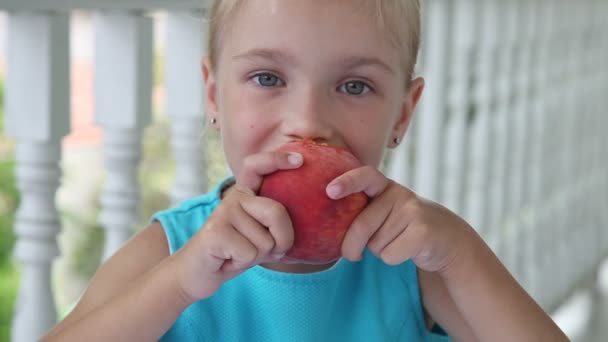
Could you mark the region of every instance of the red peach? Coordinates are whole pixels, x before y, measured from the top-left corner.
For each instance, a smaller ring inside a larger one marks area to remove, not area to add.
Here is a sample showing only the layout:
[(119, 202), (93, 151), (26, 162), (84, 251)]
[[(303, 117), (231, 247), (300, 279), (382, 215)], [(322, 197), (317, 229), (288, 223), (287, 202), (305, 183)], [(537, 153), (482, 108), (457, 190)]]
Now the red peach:
[(338, 200), (333, 200), (326, 195), (326, 187), (332, 180), (348, 171), (361, 166), (360, 162), (348, 151), (344, 149), (316, 143), (310, 140), (297, 140), (281, 146), (278, 150), (282, 151), (297, 152), (302, 154), (304, 162), (300, 168), (289, 170), (280, 170), (265, 176), (259, 194), (277, 201), (285, 206), (291, 218), (294, 230), (295, 238), (292, 248), (287, 252), (286, 257), (291, 261), (315, 264), (329, 263), (338, 259), (341, 255), (341, 245), (347, 230), (356, 217), (368, 203), (368, 197), (362, 192), (353, 194)]

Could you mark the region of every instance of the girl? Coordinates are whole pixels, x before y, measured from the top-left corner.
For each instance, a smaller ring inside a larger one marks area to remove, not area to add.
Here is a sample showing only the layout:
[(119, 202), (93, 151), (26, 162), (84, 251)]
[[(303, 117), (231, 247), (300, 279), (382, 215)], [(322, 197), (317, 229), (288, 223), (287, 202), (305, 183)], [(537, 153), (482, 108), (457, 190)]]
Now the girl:
[[(213, 341), (466, 341), (564, 341), (568, 340), (539, 306), (521, 288), (471, 226), (443, 207), (386, 178), (378, 169), (385, 149), (395, 148), (404, 137), (425, 82), (412, 76), (419, 44), (420, 16), (418, 0), (312, 0), (300, 1), (254, 0), (224, 0), (211, 3), (209, 55), (203, 62), (208, 120), (220, 132), (227, 163), (235, 177), (224, 180), (212, 192), (155, 215), (150, 226), (132, 239), (99, 270), (74, 311), (46, 336), (45, 340), (72, 341), (200, 340)], [(372, 200), (351, 225), (342, 243), (342, 259), (331, 264), (316, 265), (288, 263), (283, 257), (293, 243), (293, 230), (288, 213), (278, 202), (257, 195), (264, 175), (302, 165), (302, 155), (275, 152), (276, 148), (295, 139), (308, 139), (348, 149), (365, 165), (340, 176), (327, 187), (327, 195), (334, 200), (363, 190)]]

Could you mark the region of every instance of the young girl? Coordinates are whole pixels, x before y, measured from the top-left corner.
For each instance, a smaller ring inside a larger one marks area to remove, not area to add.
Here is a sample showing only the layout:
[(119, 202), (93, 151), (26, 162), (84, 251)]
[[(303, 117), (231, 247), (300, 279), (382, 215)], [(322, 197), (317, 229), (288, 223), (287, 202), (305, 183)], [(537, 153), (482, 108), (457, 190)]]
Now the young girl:
[[(418, 0), (317, 0), (295, 1), (259, 0), (220, 0), (211, 4), (209, 56), (203, 63), (209, 124), (220, 132), (227, 162), (236, 178), (228, 178), (209, 193), (155, 215), (150, 226), (137, 235), (101, 267), (74, 311), (44, 337), (48, 341), (199, 341), (567, 341), (562, 332), (516, 282), (468, 223), (438, 204), (426, 200), (389, 179), (378, 170), (385, 148), (395, 148), (404, 136), (423, 88), (423, 79), (412, 77), (419, 44), (420, 13)], [(316, 265), (288, 263), (283, 257), (293, 243), (293, 230), (288, 212), (278, 202), (257, 195), (264, 176), (280, 169), (298, 168), (303, 162), (301, 154), (274, 152), (283, 143), (304, 138), (348, 149), (365, 165), (337, 177), (327, 188), (327, 195), (334, 200), (363, 190), (371, 201), (349, 228), (342, 245), (342, 258), (335, 263)]]

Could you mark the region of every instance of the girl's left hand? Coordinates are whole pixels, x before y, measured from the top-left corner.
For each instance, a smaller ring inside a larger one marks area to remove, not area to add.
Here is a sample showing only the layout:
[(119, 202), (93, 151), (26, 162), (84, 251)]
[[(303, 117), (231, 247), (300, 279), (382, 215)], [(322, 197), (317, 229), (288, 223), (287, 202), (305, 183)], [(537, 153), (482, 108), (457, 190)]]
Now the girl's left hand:
[(429, 272), (445, 273), (467, 245), (467, 241), (477, 236), (471, 226), (461, 218), (446, 208), (434, 202), (419, 197), (411, 190), (387, 178), (376, 167), (364, 166), (345, 173), (332, 181), (327, 188), (327, 195), (333, 199), (343, 198), (350, 194), (363, 191), (370, 197), (370, 203), (354, 220), (344, 238), (342, 246), (342, 256), (351, 261), (360, 260), (365, 247), (388, 264), (397, 265), (411, 258), (419, 268)]

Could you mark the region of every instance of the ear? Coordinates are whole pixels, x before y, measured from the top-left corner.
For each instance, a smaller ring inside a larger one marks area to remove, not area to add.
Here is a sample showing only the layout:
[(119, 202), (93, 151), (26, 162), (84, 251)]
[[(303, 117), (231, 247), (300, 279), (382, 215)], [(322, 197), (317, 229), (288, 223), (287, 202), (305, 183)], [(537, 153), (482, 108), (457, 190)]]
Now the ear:
[[(210, 60), (208, 57), (203, 60), (202, 65), (202, 70), (204, 82), (206, 99), (205, 104), (205, 108), (206, 118), (210, 123), (213, 118), (219, 121), (219, 113), (217, 101), (217, 83), (214, 72), (212, 69)], [(214, 127), (219, 130), (219, 124), (215, 124)]]
[(395, 123), (388, 145), (389, 148), (395, 148), (400, 144), (395, 142), (395, 138), (398, 138), (398, 141), (402, 141), (409, 126), (415, 109), (421, 97), (425, 83), (424, 79), (419, 77), (413, 80), (407, 90), (404, 99), (398, 119)]

